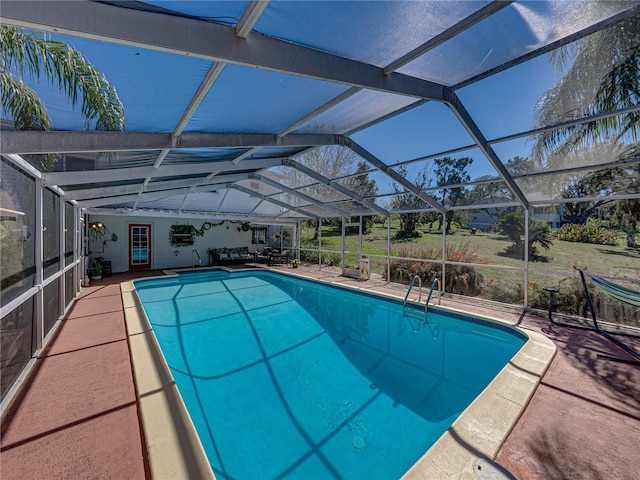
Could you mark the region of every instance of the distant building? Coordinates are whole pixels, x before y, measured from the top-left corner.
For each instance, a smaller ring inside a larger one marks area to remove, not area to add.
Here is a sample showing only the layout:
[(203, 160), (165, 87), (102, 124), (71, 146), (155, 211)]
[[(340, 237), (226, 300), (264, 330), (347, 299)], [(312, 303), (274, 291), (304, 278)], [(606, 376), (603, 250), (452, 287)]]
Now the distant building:
[[(497, 217), (507, 209), (503, 207), (495, 208), (483, 209), (473, 213), (471, 220), (467, 224), (467, 229), (475, 228), (482, 231), (491, 231), (496, 229)], [(552, 228), (559, 228), (562, 224), (563, 204), (557, 204), (553, 205), (531, 206), (529, 212), (531, 217), (537, 218), (547, 223)]]

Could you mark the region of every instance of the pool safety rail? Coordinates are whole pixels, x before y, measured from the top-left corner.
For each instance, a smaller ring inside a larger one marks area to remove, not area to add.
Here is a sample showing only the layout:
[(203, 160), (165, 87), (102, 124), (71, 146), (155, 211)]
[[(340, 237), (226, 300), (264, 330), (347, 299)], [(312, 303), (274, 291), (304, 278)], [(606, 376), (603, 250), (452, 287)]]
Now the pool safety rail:
[[(442, 295), (440, 278), (435, 278), (432, 283), (427, 299), (425, 303), (425, 320), (427, 315), (428, 307), (429, 303), (433, 293), (435, 287), (438, 285), (438, 305), (441, 305), (441, 295)], [(413, 287), (416, 280), (418, 280), (419, 295), (418, 302), (419, 304), (421, 301), (421, 295), (422, 291), (421, 278), (416, 274), (412, 279), (408, 287), (407, 292), (404, 298), (403, 306), (406, 310), (406, 305), (408, 297)]]
[(405, 296), (403, 305), (406, 309), (406, 305), (407, 299), (411, 291), (416, 280), (417, 279), (418, 280), (419, 288), (419, 295), (418, 302), (422, 301), (421, 300), (422, 287), (421, 282), (421, 278), (417, 275), (415, 275), (412, 279), (407, 290), (407, 292)]
[(193, 249), (192, 252), (192, 267), (195, 268), (196, 262), (195, 260), (197, 256), (198, 261), (198, 265), (201, 265), (202, 263), (201, 257), (200, 256), (196, 249)]
[(438, 305), (441, 305), (441, 284), (439, 279), (435, 278), (432, 283), (429, 293), (428, 297), (425, 304), (425, 319), (427, 312), (428, 306), (436, 284), (438, 285)]

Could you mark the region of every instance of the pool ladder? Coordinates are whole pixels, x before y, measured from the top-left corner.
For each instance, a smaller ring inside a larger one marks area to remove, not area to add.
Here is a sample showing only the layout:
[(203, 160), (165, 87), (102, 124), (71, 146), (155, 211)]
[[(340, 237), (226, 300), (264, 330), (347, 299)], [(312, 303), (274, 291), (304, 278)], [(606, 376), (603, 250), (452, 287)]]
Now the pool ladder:
[(403, 305), (406, 309), (406, 305), (407, 299), (413, 287), (415, 281), (417, 278), (419, 285), (419, 297), (418, 302), (420, 302), (421, 298), (422, 287), (421, 282), (421, 278), (417, 275), (415, 275), (412, 279), (410, 283), (406, 294), (404, 299), (404, 303)]
[(435, 278), (432, 283), (429, 294), (426, 301), (425, 306), (425, 320), (426, 318), (428, 305), (430, 300), (433, 293), (434, 288), (438, 283), (438, 305), (442, 304), (441, 303), (441, 284), (439, 279)]
[[(439, 279), (435, 278), (432, 283), (425, 305), (425, 316), (426, 318), (427, 308), (433, 293), (436, 283), (438, 286), (438, 305), (442, 304), (441, 303), (441, 284)], [(407, 299), (414, 285), (416, 279), (418, 280), (419, 288), (419, 293), (418, 304), (421, 300), (421, 294), (422, 290), (421, 279), (417, 274), (412, 279), (410, 283), (406, 294), (404, 300), (403, 306), (406, 308)]]

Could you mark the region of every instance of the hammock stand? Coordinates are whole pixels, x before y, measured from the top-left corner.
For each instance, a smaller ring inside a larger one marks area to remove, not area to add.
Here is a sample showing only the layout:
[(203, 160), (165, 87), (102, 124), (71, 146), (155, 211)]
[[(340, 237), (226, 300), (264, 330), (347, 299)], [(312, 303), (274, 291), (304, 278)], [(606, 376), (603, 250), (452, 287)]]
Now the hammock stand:
[[(599, 327), (596, 317), (595, 310), (587, 286), (585, 276), (585, 269), (581, 269), (574, 266), (574, 269), (579, 272), (592, 318), (595, 330), (613, 342), (638, 359), (638, 361), (618, 358), (606, 355), (598, 354), (598, 357), (610, 360), (640, 365), (640, 353)], [(591, 275), (587, 273), (592, 283), (614, 298), (634, 306), (640, 307), (640, 292), (611, 282), (599, 276)]]

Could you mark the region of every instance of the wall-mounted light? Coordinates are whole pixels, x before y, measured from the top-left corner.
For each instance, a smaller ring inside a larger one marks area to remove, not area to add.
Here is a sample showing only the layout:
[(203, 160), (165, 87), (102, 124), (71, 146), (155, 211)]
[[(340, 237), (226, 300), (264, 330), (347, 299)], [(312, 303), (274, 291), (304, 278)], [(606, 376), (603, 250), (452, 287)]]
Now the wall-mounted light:
[(92, 222), (88, 224), (89, 231), (89, 235), (92, 241), (97, 241), (102, 240), (108, 231), (107, 227), (101, 222), (97, 221), (96, 222)]

